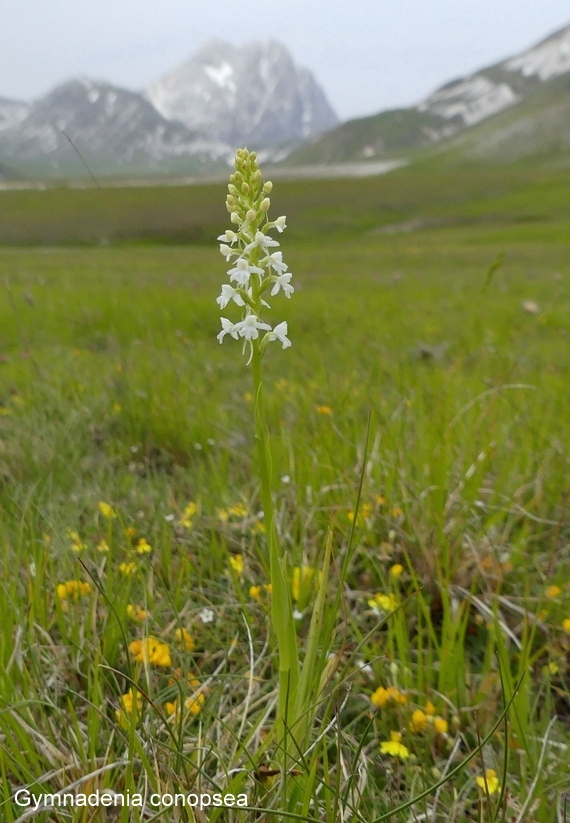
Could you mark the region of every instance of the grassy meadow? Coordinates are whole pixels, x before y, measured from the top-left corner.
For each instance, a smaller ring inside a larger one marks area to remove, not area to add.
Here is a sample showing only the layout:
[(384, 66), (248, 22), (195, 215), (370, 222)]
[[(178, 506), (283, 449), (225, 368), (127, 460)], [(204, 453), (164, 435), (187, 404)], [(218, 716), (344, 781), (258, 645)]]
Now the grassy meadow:
[[(570, 784), (570, 524), (568, 519), (570, 418), (570, 174), (519, 168), (444, 173), (426, 165), (378, 178), (275, 183), (271, 214), (287, 214), (289, 229), (279, 239), (295, 280), (292, 301), (276, 300), (271, 316), (288, 321), (292, 348), (270, 347), (264, 362), (278, 532), (285, 551), (302, 657), (310, 641), (310, 619), (327, 539), (332, 551), (311, 743), (281, 775), (271, 732), (276, 703), (276, 643), (270, 630), (267, 552), (255, 459), (251, 375), (237, 341), (216, 342), (220, 313), (215, 301), (227, 269), (214, 238), (228, 226), (224, 186), (0, 192), (0, 820), (5, 821), (224, 821), (317, 820), (563, 823)], [(107, 789), (144, 795), (145, 808), (26, 810), (13, 799), (22, 786), (34, 793)], [(246, 792), (250, 809), (152, 808), (151, 792)], [(152, 654), (140, 653), (148, 637), (154, 644)]]

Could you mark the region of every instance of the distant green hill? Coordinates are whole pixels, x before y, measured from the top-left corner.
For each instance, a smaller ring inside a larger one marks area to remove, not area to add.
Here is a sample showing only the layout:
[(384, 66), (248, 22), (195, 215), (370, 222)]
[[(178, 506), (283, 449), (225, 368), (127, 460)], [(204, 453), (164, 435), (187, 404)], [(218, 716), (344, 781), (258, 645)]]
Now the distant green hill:
[(390, 157), (410, 149), (427, 147), (433, 144), (439, 132), (445, 125), (445, 121), (442, 117), (413, 109), (397, 109), (383, 112), (374, 116), (348, 121), (311, 144), (305, 145), (291, 155), (286, 162), (287, 165), (314, 164), (327, 164), (378, 159), (386, 156)]
[(426, 154), (448, 164), (478, 162), (510, 164), (522, 161), (538, 163), (549, 167), (570, 166), (570, 74), (566, 74), (538, 87), (519, 104), (452, 137), (431, 148)]
[(287, 165), (345, 163), (397, 158), (415, 159), (434, 156), (456, 160), (510, 163), (531, 156), (545, 161), (564, 162), (570, 147), (570, 27), (566, 27), (529, 50), (467, 77), (452, 81), (436, 91), (414, 108), (393, 110), (347, 122), (290, 155)]

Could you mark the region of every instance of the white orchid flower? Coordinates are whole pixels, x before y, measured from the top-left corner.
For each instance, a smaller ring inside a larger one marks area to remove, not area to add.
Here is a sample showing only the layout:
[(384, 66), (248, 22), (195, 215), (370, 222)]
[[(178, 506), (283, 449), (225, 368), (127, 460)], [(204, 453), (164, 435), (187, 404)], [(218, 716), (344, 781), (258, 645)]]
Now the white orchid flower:
[(259, 337), (259, 330), (271, 330), (271, 326), (266, 323), (261, 322), (255, 314), (248, 314), (245, 318), (234, 326), (234, 328), (240, 336), (249, 341)]
[(284, 349), (291, 346), (291, 341), (287, 338), (288, 329), (288, 325), (286, 321), (283, 321), (276, 326), (273, 330), (268, 333), (267, 337), (269, 341), (277, 340), (282, 343), (282, 348)]
[(269, 254), (260, 261), (261, 265), (269, 266), (275, 270), (279, 274), (286, 272), (288, 267), (286, 263), (283, 262), (282, 256), (282, 252), (278, 251), (271, 254)]
[(231, 247), (238, 239), (238, 235), (233, 231), (228, 229), (221, 235), (217, 239), (225, 243), (229, 243)]
[(239, 306), (244, 306), (245, 304), (244, 300), (237, 290), (230, 285), (224, 284), (222, 287), (222, 294), (216, 299), (221, 309), (225, 308), (231, 300)]
[(250, 253), (253, 249), (258, 248), (262, 249), (267, 255), (269, 247), (278, 247), (280, 243), (269, 236), (260, 231), (257, 231), (253, 241), (246, 246), (243, 251), (244, 255)]
[(238, 251), (234, 250), (227, 245), (222, 243), (220, 246), (220, 252), (225, 258), (227, 263), (231, 258), (232, 256), (236, 256), (240, 253)]
[(216, 336), (221, 345), (226, 334), (230, 334), (234, 339), (238, 340), (238, 331), (236, 325), (231, 322), (227, 318), (221, 317), (222, 331)]
[(257, 266), (250, 264), (245, 257), (241, 257), (236, 261), (236, 265), (228, 271), (229, 278), (241, 286), (248, 286), (251, 274), (257, 274), (262, 276), (264, 274), (264, 270)]
[(294, 287), (290, 285), (290, 280), (292, 276), (292, 272), (284, 272), (284, 273), (273, 277), (274, 281), (273, 287), (271, 291), (271, 296), (275, 296), (281, 288), (288, 299), (294, 291)]

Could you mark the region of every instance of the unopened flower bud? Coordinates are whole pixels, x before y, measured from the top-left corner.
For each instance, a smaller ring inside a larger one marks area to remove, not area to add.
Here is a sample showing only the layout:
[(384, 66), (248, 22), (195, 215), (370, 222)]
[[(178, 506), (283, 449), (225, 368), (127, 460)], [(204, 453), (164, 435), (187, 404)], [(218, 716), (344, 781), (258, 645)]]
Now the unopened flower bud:
[(258, 168), (253, 175), (253, 178), (255, 182), (260, 182), (262, 178), (262, 175), (260, 170)]
[(236, 202), (235, 198), (232, 194), (228, 194), (225, 202), (233, 206)]
[(246, 218), (245, 216), (246, 221), (250, 223), (254, 222), (257, 216), (256, 212), (252, 209), (249, 209), (246, 214)]
[(240, 220), (239, 216), (236, 212), (232, 212), (230, 216), (230, 221), (234, 224), (239, 224)]
[(271, 193), (273, 187), (273, 183), (270, 181), (266, 181), (263, 187), (263, 193), (267, 195)]
[(242, 185), (241, 189), (244, 194), (248, 194), (250, 190), (250, 188), (247, 182), (244, 182)]
[(235, 185), (231, 184), (228, 185), (228, 190), (230, 194), (234, 196), (238, 196), (239, 195), (239, 191)]
[(261, 211), (266, 212), (269, 210), (270, 204), (270, 199), (267, 197), (261, 201), (260, 206)]

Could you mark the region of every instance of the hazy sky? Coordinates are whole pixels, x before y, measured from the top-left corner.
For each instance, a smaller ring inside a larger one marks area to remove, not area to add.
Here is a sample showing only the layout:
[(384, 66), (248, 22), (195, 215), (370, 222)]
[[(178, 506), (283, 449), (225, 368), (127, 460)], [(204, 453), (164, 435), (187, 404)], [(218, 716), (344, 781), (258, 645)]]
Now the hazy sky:
[(240, 45), (252, 39), (278, 39), (289, 48), (298, 63), (313, 70), (341, 119), (372, 113), (387, 108), (412, 104), (443, 83), (519, 51), (557, 29), (570, 24), (570, 0), (341, 0), (150, 0), (1, 0), (0, 39), (0, 96), (32, 100), (71, 76), (86, 75), (137, 90), (177, 66), (211, 37), (226, 39)]

